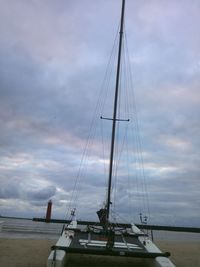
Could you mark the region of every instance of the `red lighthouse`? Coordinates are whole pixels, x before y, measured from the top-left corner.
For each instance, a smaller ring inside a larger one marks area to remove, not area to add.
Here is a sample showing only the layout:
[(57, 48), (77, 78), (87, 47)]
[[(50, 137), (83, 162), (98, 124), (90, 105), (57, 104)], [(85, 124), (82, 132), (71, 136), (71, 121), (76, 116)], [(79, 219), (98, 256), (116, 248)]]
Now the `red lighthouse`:
[(52, 202), (50, 199), (47, 206), (46, 215), (46, 221), (50, 221), (51, 219), (52, 204)]

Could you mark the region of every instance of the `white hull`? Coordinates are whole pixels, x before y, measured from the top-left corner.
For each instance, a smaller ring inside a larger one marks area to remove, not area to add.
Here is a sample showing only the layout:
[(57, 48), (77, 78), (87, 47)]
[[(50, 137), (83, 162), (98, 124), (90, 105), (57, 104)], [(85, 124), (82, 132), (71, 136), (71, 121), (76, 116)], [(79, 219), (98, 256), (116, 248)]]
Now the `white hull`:
[[(130, 243), (125, 241), (123, 242), (114, 242), (113, 250), (117, 250), (118, 254), (120, 258), (126, 257), (126, 253), (133, 252), (133, 257), (131, 255), (131, 262), (137, 264), (137, 267), (141, 266), (142, 267), (175, 267), (168, 257), (162, 255), (163, 254), (151, 240), (145, 235), (134, 225), (132, 225), (131, 234), (132, 236), (137, 242)], [(76, 232), (77, 228), (77, 222), (74, 220), (66, 227), (56, 244), (55, 249), (52, 250), (48, 258), (46, 267), (66, 267), (69, 254), (71, 254), (63, 250), (71, 247), (76, 234), (79, 234)], [(91, 235), (89, 233), (87, 239), (78, 238), (78, 248), (82, 247), (86, 253), (83, 255), (89, 254), (92, 248), (96, 248), (101, 250), (106, 251), (106, 246), (107, 242), (103, 240), (96, 240), (91, 239)], [(144, 258), (140, 256), (141, 257), (135, 257), (134, 254), (145, 249), (145, 254)], [(111, 257), (106, 255), (105, 256), (104, 251), (101, 256), (97, 256), (105, 259), (105, 260)], [(154, 254), (158, 254), (158, 256), (151, 258), (146, 257), (147, 254)], [(140, 235), (135, 239), (134, 235)], [(77, 254), (81, 254), (78, 251)]]
[[(158, 267), (176, 267), (170, 260), (169, 258), (165, 257), (156, 257), (155, 260), (155, 266)], [(162, 251), (149, 239), (147, 241), (146, 239), (146, 244), (145, 246), (148, 252), (158, 252), (158, 253)], [(139, 237), (140, 241), (142, 242), (144, 241), (144, 237)]]
[[(47, 260), (47, 267), (62, 267), (66, 266), (66, 264), (68, 256), (64, 250), (54, 249), (56, 250), (52, 250)], [(74, 231), (66, 229), (68, 228), (72, 229), (76, 229), (77, 227), (77, 221), (73, 220), (64, 230), (61, 236), (58, 240), (56, 244), (56, 246), (60, 247), (59, 246), (68, 248), (70, 245), (74, 236)]]

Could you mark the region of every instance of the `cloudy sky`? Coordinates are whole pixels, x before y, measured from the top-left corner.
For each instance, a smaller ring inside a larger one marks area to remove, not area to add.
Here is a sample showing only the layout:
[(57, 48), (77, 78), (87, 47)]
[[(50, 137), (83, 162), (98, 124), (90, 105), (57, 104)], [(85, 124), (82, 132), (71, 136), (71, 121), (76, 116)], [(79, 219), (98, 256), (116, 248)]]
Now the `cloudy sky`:
[[(95, 212), (102, 203), (104, 194), (106, 177), (102, 178), (107, 160), (99, 151), (100, 142), (94, 137), (90, 154), (88, 156), (87, 175), (79, 176), (80, 165), (106, 68), (116, 34), (119, 21), (121, 0), (0, 0), (0, 182), (0, 215), (35, 217), (44, 216), (47, 202), (51, 198), (53, 202), (53, 217), (64, 218), (72, 197), (78, 198), (77, 217), (84, 219), (97, 219)], [(200, 220), (200, 137), (200, 126), (199, 122), (200, 112), (200, 36), (199, 32), (200, 18), (200, 0), (194, 0), (150, 0), (126, 0), (126, 33), (136, 101), (145, 179), (145, 183), (138, 181), (137, 188), (141, 183), (144, 190), (148, 189), (148, 202), (152, 223), (175, 225), (199, 226)], [(129, 183), (122, 179), (128, 175), (121, 170), (122, 178), (118, 180), (118, 212), (127, 218), (132, 205), (134, 215), (137, 221), (139, 210), (134, 206), (139, 202), (140, 188), (135, 194), (133, 173), (129, 174)], [(110, 123), (105, 121), (104, 132), (109, 131)], [(78, 195), (72, 193), (77, 180)], [(108, 146), (105, 138), (104, 147)]]

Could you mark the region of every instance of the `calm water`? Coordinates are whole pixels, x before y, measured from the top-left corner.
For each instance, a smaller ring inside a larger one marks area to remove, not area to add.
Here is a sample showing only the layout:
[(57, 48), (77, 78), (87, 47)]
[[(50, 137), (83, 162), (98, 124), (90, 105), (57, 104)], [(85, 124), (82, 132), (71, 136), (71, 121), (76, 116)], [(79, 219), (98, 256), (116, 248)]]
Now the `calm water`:
[[(57, 240), (61, 232), (63, 226), (62, 224), (54, 223), (34, 222), (30, 220), (15, 219), (7, 218), (0, 218), (2, 229), (0, 232), (0, 238), (18, 238), (31, 239), (29, 238), (36, 239), (53, 239)], [(188, 233), (164, 231), (153, 231), (154, 240), (157, 241), (193, 241), (200, 241), (200, 234), (196, 233)]]
[(62, 224), (53, 223), (35, 222), (31, 220), (16, 219), (6, 218), (0, 218), (1, 223), (2, 227), (2, 229), (0, 232), (0, 237), (11, 238), (24, 238), (31, 239), (29, 238), (38, 239), (58, 239), (62, 229)]

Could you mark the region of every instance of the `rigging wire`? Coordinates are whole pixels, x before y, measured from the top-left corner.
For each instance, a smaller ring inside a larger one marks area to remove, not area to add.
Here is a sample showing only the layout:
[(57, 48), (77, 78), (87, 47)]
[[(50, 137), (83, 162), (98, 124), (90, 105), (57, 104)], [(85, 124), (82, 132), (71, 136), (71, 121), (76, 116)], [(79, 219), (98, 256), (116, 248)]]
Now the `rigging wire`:
[[(140, 133), (139, 128), (140, 130), (138, 116), (138, 112), (136, 104), (134, 90), (130, 90), (131, 93), (132, 91), (132, 98), (127, 98), (133, 100), (132, 105), (131, 104), (133, 112), (134, 111), (133, 115), (134, 113), (136, 132), (136, 136), (138, 157), (139, 162), (141, 171), (143, 173), (141, 173), (143, 185), (143, 189), (146, 196), (145, 199), (146, 201), (142, 204), (144, 205), (144, 209), (150, 218), (150, 212), (149, 197), (147, 187), (147, 182), (146, 175), (144, 169), (144, 163), (142, 153), (142, 141), (139, 134)], [(125, 44), (127, 53), (128, 65), (129, 66), (128, 70), (130, 78), (128, 79), (130, 82), (130, 87), (133, 88), (134, 88), (133, 83), (133, 79), (130, 66), (131, 66), (130, 59), (130, 57), (128, 47), (127, 35), (125, 33)]]
[[(113, 209), (115, 212), (116, 208), (117, 190), (118, 176), (118, 172), (120, 168), (120, 162), (124, 148), (124, 145), (127, 133), (127, 126), (126, 126), (124, 134), (124, 136), (121, 135), (123, 135), (122, 131), (119, 131), (123, 128), (118, 126), (120, 122), (117, 122), (116, 132), (116, 136), (115, 155), (113, 177), (112, 192), (114, 187), (114, 195), (113, 200), (114, 198), (113, 205)], [(125, 116), (123, 117), (126, 118), (126, 113), (125, 111), (124, 113), (124, 105), (126, 108), (126, 102), (127, 100), (123, 98), (124, 88), (125, 90), (126, 85), (124, 77), (125, 77), (126, 68), (123, 68), (123, 64), (124, 66), (126, 65), (124, 60), (125, 58), (126, 57), (122, 56), (122, 68), (120, 69), (120, 73), (119, 92), (118, 111), (118, 115), (117, 113), (118, 118), (121, 118), (121, 116)], [(122, 55), (124, 55), (124, 41), (122, 44)], [(123, 115), (121, 114), (125, 114), (125, 115)], [(122, 140), (121, 141), (121, 142), (118, 141)]]
[[(110, 85), (111, 78), (113, 70), (113, 62), (115, 57), (117, 46), (117, 37), (119, 29), (119, 25), (116, 34), (115, 39), (107, 65), (106, 70), (99, 95), (95, 110), (90, 127), (89, 133), (86, 142), (81, 159), (77, 175), (76, 176), (74, 185), (69, 202), (68, 209), (66, 217), (68, 217), (70, 211), (72, 207), (76, 207), (77, 206), (78, 194), (78, 184), (80, 181), (80, 177), (84, 177), (83, 172), (83, 166), (86, 162), (86, 160), (89, 156), (89, 148), (91, 148), (92, 144), (93, 144), (97, 126), (96, 124), (96, 120), (99, 114), (102, 114), (104, 109)], [(103, 153), (103, 158), (104, 156), (104, 151)], [(101, 96), (105, 95), (105, 97)], [(102, 138), (103, 140), (103, 135)]]
[[(147, 190), (147, 185), (142, 154), (142, 144), (139, 135), (139, 124), (137, 116), (137, 110), (135, 102), (135, 97), (133, 89), (133, 83), (131, 69), (130, 57), (128, 49), (126, 31), (124, 31), (122, 51), (124, 55), (122, 63), (123, 65), (123, 72), (120, 70), (119, 99), (118, 113), (117, 115), (119, 119), (122, 116), (130, 118), (131, 122), (126, 124), (124, 131), (119, 131), (119, 123), (117, 120), (116, 141), (122, 140), (120, 144), (116, 145), (115, 150), (115, 155), (113, 173), (113, 178), (112, 191), (114, 194), (113, 200), (114, 198), (113, 206), (111, 209), (111, 214), (117, 214), (116, 200), (117, 198), (117, 186), (120, 166), (119, 163), (121, 160), (124, 150), (126, 150), (127, 168), (128, 173), (126, 174), (129, 186), (126, 192), (128, 192), (129, 204), (131, 207), (131, 195), (134, 195), (135, 190), (137, 193), (137, 198), (142, 202), (137, 213), (142, 213), (143, 210), (147, 210), (148, 215), (150, 216), (149, 202)], [(117, 49), (117, 42), (118, 30), (117, 32), (108, 63), (95, 110), (90, 127), (90, 129), (77, 174), (69, 202), (69, 207), (67, 215), (72, 207), (77, 207), (80, 179), (86, 176), (88, 169), (90, 157), (90, 153), (89, 149), (94, 149), (95, 136), (97, 133), (97, 125), (96, 120), (99, 114), (103, 115), (108, 100), (108, 94), (111, 87), (111, 78), (114, 68), (114, 62)], [(103, 126), (104, 122), (100, 119), (100, 132), (102, 147), (102, 154), (104, 169), (104, 177), (108, 171), (106, 167), (106, 149), (105, 134)], [(129, 139), (135, 140), (135, 148), (137, 153), (134, 153), (128, 147), (127, 143)], [(146, 196), (146, 201), (138, 189), (141, 185), (142, 190)], [(135, 178), (131, 173), (134, 165), (135, 167)], [(129, 124), (132, 131), (131, 135), (128, 135)], [(140, 178), (137, 167), (141, 168)], [(131, 164), (131, 170), (129, 166), (132, 161), (132, 156), (134, 164)], [(122, 90), (126, 97), (122, 98)], [(134, 186), (129, 184), (135, 180)], [(124, 178), (123, 173), (120, 178), (120, 179)], [(131, 157), (128, 156), (130, 151), (131, 153)], [(139, 158), (134, 157), (137, 154)], [(83, 173), (83, 164), (85, 169)], [(123, 215), (123, 220), (125, 219)], [(133, 189), (129, 188), (133, 187)]]
[[(131, 139), (135, 140), (135, 144), (136, 152), (135, 154), (131, 153), (134, 156), (133, 159), (135, 163), (134, 165), (136, 169), (135, 172), (135, 178), (136, 182), (133, 187), (134, 188), (136, 187), (137, 197), (141, 203), (141, 204), (138, 210), (138, 215), (143, 213), (143, 210), (150, 217), (149, 199), (147, 189), (147, 185), (146, 176), (144, 170), (144, 166), (142, 152), (142, 145), (141, 140), (139, 134), (139, 124), (137, 114), (137, 108), (136, 108), (134, 91), (131, 69), (130, 59), (127, 42), (126, 31), (124, 33), (125, 43), (122, 50), (123, 50), (124, 57), (122, 57), (124, 61), (122, 63), (124, 68), (122, 68), (125, 72), (121, 73), (119, 97), (118, 116), (120, 119), (121, 112), (121, 108), (122, 104), (121, 95), (122, 87), (125, 94), (124, 112), (128, 118), (131, 118), (132, 138), (127, 134), (128, 126), (126, 128), (123, 140), (121, 144), (121, 148), (117, 144), (115, 151), (115, 164), (114, 179), (112, 189), (115, 185), (114, 195), (114, 199), (113, 212), (116, 212), (116, 204), (117, 194), (116, 187), (118, 180), (117, 175), (118, 177), (119, 164), (124, 148), (126, 148), (127, 156), (127, 168), (128, 172), (127, 176), (129, 181), (128, 180), (129, 185), (131, 181), (130, 176), (130, 171), (129, 166), (131, 162), (131, 158), (128, 158), (129, 153), (129, 149), (127, 145), (125, 146), (125, 142), (126, 141), (131, 138)], [(119, 140), (121, 136), (119, 132), (119, 121), (117, 125), (116, 137), (116, 141), (119, 145)], [(131, 189), (130, 191), (128, 186), (129, 205), (131, 206)], [(130, 100), (134, 101), (132, 105)], [(138, 169), (141, 170), (138, 174)], [(134, 192), (133, 188), (132, 192)]]

